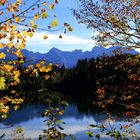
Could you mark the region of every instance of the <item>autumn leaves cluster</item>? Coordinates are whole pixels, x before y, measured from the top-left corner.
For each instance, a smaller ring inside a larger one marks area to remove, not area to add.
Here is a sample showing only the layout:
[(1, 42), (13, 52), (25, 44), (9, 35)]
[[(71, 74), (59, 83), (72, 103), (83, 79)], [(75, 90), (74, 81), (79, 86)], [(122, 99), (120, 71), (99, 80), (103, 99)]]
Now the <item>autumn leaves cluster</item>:
[[(47, 35), (48, 30), (49, 31), (56, 31), (60, 29), (56, 29), (59, 24), (56, 15), (51, 15), (51, 11), (54, 10), (57, 5), (59, 1), (57, 0), (52, 1), (38, 0), (34, 1), (26, 0), (28, 1), (20, 0), (15, 0), (11, 2), (12, 1), (6, 0), (1, 0), (0, 3), (0, 49), (3, 51), (0, 51), (0, 93), (1, 91), (0, 100), (0, 113), (2, 117), (6, 117), (9, 111), (9, 106), (14, 106), (15, 109), (17, 109), (16, 105), (18, 105), (24, 101), (14, 89), (14, 87), (18, 86), (20, 83), (20, 78), (22, 75), (21, 67), (22, 67), (25, 62), (26, 64), (26, 59), (23, 55), (21, 50), (25, 48), (27, 42), (27, 38), (31, 38), (37, 30), (42, 30), (47, 33), (44, 37), (43, 35), (42, 38), (47, 39), (50, 37)], [(44, 77), (47, 81), (49, 78), (48, 72), (52, 70), (52, 64), (48, 64), (48, 62), (41, 61), (40, 63), (39, 63), (34, 66), (33, 65), (26, 67), (25, 71), (23, 72), (28, 73), (28, 72), (33, 74), (31, 75), (37, 77), (40, 73), (44, 73)], [(72, 28), (69, 23), (65, 23), (64, 22), (63, 27), (59, 28), (64, 31), (66, 33), (67, 30), (72, 32)], [(9, 61), (6, 61), (7, 57), (9, 54), (13, 56), (13, 59)], [(49, 17), (52, 16), (52, 20), (50, 24), (48, 21), (48, 17)], [(40, 25), (40, 24), (43, 20), (45, 24)], [(61, 37), (62, 39), (62, 34)]]

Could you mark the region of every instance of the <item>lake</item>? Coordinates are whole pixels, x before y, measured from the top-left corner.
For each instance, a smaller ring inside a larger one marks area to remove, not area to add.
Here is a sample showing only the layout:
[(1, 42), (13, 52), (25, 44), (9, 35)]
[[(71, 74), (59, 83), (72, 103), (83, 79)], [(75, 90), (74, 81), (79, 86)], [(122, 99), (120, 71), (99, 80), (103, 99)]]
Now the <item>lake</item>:
[[(74, 134), (77, 139), (80, 140), (84, 140), (88, 139), (88, 136), (84, 133), (89, 130), (89, 125), (92, 124), (102, 124), (102, 123), (111, 125), (112, 129), (114, 127), (117, 129), (121, 128), (120, 127), (120, 123), (121, 125), (125, 124), (129, 124), (129, 122), (123, 121), (123, 120), (122, 116), (117, 115), (118, 110), (114, 108), (112, 112), (110, 117), (116, 121), (112, 121), (108, 122), (108, 116), (104, 112), (100, 111), (96, 108), (89, 102), (88, 103), (89, 99), (88, 96), (82, 95), (81, 96), (77, 95), (74, 96), (66, 95), (65, 98), (69, 104), (69, 105), (65, 110), (64, 114), (59, 117), (66, 123), (63, 126), (64, 130), (61, 131), (67, 134)], [(22, 126), (22, 127), (24, 131), (24, 136), (25, 138), (38, 139), (40, 133), (41, 135), (43, 129), (47, 129), (46, 122), (44, 122), (44, 118), (41, 117), (41, 113), (48, 107), (45, 104), (36, 102), (37, 103), (24, 103), (18, 111), (11, 110), (9, 116), (5, 121), (9, 124), (13, 124), (13, 126), (6, 126), (1, 124), (0, 127), (0, 134), (1, 136), (4, 132), (6, 135), (3, 139), (12, 139), (12, 136), (14, 132), (18, 126)], [(94, 128), (94, 132), (96, 133), (100, 133), (99, 129)], [(103, 140), (106, 140), (110, 138), (108, 137), (103, 135), (102, 133)], [(138, 131), (140, 129), (139, 124), (136, 124), (135, 127)], [(70, 139), (69, 137), (66, 139)]]

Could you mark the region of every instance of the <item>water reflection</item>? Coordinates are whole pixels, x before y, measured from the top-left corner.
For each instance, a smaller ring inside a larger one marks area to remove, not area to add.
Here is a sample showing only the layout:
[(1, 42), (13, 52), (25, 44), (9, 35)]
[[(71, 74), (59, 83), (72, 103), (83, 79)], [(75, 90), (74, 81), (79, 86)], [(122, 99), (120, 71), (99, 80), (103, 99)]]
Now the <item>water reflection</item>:
[[(63, 116), (61, 117), (66, 118), (70, 118), (72, 117), (76, 119), (80, 119), (82, 120), (86, 115), (87, 119), (88, 117), (92, 117), (94, 118), (96, 122), (100, 122), (108, 118), (108, 116), (101, 110), (95, 106), (93, 105), (92, 100), (89, 99), (89, 95), (84, 94), (78, 95), (80, 94), (72, 94), (74, 95), (63, 93), (58, 92), (54, 92), (50, 94), (52, 94), (53, 98), (61, 98), (58, 100), (62, 100), (60, 99), (67, 101), (69, 105), (65, 110), (65, 112)], [(19, 124), (19, 123), (28, 121), (33, 119), (34, 118), (40, 118), (42, 111), (43, 113), (46, 108), (47, 110), (47, 105), (44, 103), (37, 102), (33, 102), (31, 103), (25, 103), (16, 111), (12, 109), (11, 108), (9, 116), (6, 120), (7, 123)], [(120, 121), (123, 119), (115, 114), (120, 111), (125, 109), (121, 107), (122, 108), (113, 108), (113, 110), (111, 110), (112, 118), (113, 116), (116, 120)], [(91, 97), (91, 94), (90, 95)]]
[(23, 122), (25, 122), (31, 120), (35, 118), (39, 118), (41, 113), (45, 110), (46, 106), (45, 108), (45, 105), (39, 103), (29, 104), (26, 103), (24, 104), (16, 111), (12, 109), (11, 108), (9, 116), (6, 120), (6, 122), (9, 124), (13, 123), (14, 124), (19, 124)]
[[(43, 121), (45, 120), (39, 116), (41, 111), (42, 113), (45, 108), (45, 105), (39, 104), (38, 105), (34, 104), (28, 104), (24, 105), (23, 104), (22, 108), (16, 111), (11, 111), (9, 116), (6, 120), (9, 124), (13, 122), (14, 126), (9, 128), (6, 128), (2, 127), (0, 133), (6, 133), (7, 137), (6, 135), (5, 139), (10, 139), (10, 137), (11, 133), (15, 130), (17, 126), (22, 126), (23, 130), (24, 128), (25, 137), (27, 138), (29, 137), (33, 139), (37, 139), (39, 135), (40, 134), (42, 133), (42, 129), (48, 128), (47, 127)], [(84, 140), (86, 138), (87, 140), (87, 136), (85, 135), (85, 131), (88, 130), (88, 125), (91, 124), (96, 123), (96, 121), (101, 121), (107, 118), (108, 117), (103, 114), (99, 115), (100, 114), (88, 114), (90, 115), (83, 114), (78, 112), (78, 108), (74, 105), (70, 105), (70, 106), (66, 108), (64, 115), (62, 116), (62, 120), (67, 123), (65, 125), (64, 123), (65, 133), (70, 134), (75, 134), (77, 139), (82, 139)]]
[[(26, 104), (22, 105), (22, 107), (16, 111), (12, 110), (10, 112), (9, 116), (5, 121), (9, 124), (20, 124), (31, 120), (40, 118), (41, 117), (41, 113), (48, 107), (46, 106), (45, 105), (40, 103), (41, 104)], [(77, 120), (82, 120), (86, 117), (87, 118), (95, 118), (93, 119), (97, 122), (100, 122), (106, 119), (107, 119), (108, 116), (106, 114), (102, 113), (98, 114), (100, 113), (93, 113), (95, 114), (90, 113), (88, 114), (80, 113), (77, 107), (78, 106), (73, 105), (69, 105), (65, 110), (64, 115), (62, 117), (63, 121), (64, 119), (68, 119), (66, 120), (73, 118)], [(117, 117), (118, 119), (120, 118), (118, 117)]]
[[(61, 98), (60, 97), (64, 100), (66, 100), (69, 104), (69, 105), (65, 110), (65, 112), (61, 119), (67, 124), (64, 124), (64, 131), (68, 134), (72, 133), (76, 135), (77, 139), (82, 140), (88, 139), (87, 138), (86, 134), (85, 136), (85, 131), (88, 130), (88, 126), (89, 124), (93, 124), (100, 123), (106, 120), (109, 117), (103, 112), (102, 112), (94, 106), (93, 107), (92, 101), (92, 99), (90, 103), (90, 96), (87, 94), (81, 94), (80, 96), (75, 94), (71, 95), (66, 93), (64, 94), (55, 92), (52, 96)], [(18, 125), (22, 126), (24, 130), (25, 136), (27, 138), (29, 137), (33, 139), (37, 139), (40, 133), (41, 134), (42, 133), (42, 129), (43, 129), (47, 128), (46, 124), (42, 121), (44, 121), (40, 114), (48, 107), (45, 104), (41, 103), (37, 103), (33, 102), (35, 103), (27, 103), (23, 104), (21, 108), (17, 111), (11, 110), (10, 113), (9, 117), (5, 120), (8, 124), (14, 124), (14, 126), (9, 128), (4, 128), (6, 127), (1, 125), (0, 131), (0, 135), (4, 133), (6, 134), (5, 140), (6, 139), (10, 139), (11, 133)], [(111, 115), (116, 121), (113, 125), (119, 126), (120, 123), (126, 123), (121, 121), (124, 119), (120, 116), (116, 115), (116, 114), (115, 110), (114, 113), (113, 110)], [(103, 139), (109, 139), (104, 137)], [(100, 130), (95, 130), (98, 131)]]

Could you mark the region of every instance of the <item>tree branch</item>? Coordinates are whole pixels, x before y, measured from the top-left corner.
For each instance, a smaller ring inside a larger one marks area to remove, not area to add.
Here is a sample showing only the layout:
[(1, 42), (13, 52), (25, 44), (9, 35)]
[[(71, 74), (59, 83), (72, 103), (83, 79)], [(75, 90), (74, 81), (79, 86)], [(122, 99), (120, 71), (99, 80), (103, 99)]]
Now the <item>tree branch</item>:
[[(25, 10), (16, 15), (15, 17), (18, 17), (19, 16), (26, 12), (36, 5), (39, 1), (40, 1), (42, 0), (37, 0), (37, 1)], [(5, 20), (0, 22), (0, 25), (8, 21), (13, 19), (14, 17), (11, 17)]]

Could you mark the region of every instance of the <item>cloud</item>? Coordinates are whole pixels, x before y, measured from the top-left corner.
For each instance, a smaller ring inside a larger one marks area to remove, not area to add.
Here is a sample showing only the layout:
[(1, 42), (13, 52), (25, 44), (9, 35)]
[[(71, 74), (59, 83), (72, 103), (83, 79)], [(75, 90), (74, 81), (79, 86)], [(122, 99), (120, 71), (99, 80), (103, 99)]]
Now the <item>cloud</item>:
[[(62, 39), (59, 38), (59, 35), (61, 34), (47, 34), (43, 32), (36, 32), (33, 36), (32, 38), (28, 38), (27, 41), (27, 45), (33, 46), (34, 45), (39, 45), (37, 46), (44, 45), (93, 45), (96, 43), (91, 39), (90, 38), (88, 39), (89, 38), (80, 37), (73, 35), (68, 35), (66, 34), (62, 35)], [(48, 39), (44, 40), (43, 37), (44, 35), (48, 35)]]
[(140, 54), (140, 48), (134, 50), (138, 51)]
[[(25, 39), (27, 40), (26, 49), (27, 49), (34, 52), (39, 52), (43, 53), (48, 51), (53, 47), (55, 47), (65, 51), (71, 51), (77, 49), (82, 49), (83, 51), (90, 50), (95, 46), (95, 41), (91, 39), (89, 35), (85, 35), (87, 36), (85, 38), (82, 33), (80, 36), (78, 35), (67, 34), (63, 34), (61, 40), (59, 37), (60, 34), (58, 33), (52, 34), (54, 33), (37, 32), (30, 38)], [(7, 43), (8, 41), (8, 39), (7, 39), (0, 40), (4, 43)], [(43, 39), (43, 36), (46, 35), (48, 36), (48, 39)]]

